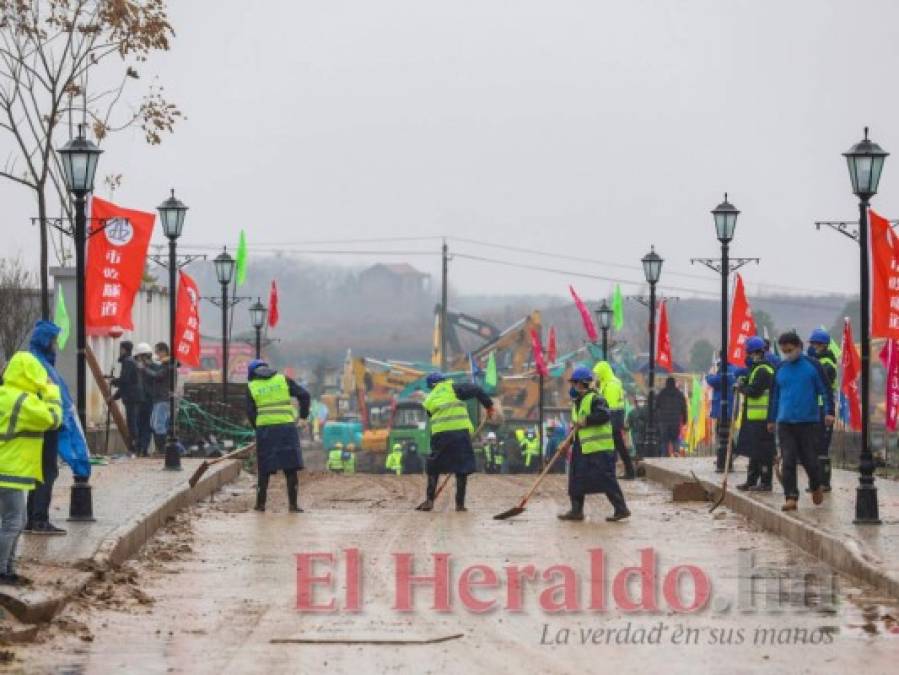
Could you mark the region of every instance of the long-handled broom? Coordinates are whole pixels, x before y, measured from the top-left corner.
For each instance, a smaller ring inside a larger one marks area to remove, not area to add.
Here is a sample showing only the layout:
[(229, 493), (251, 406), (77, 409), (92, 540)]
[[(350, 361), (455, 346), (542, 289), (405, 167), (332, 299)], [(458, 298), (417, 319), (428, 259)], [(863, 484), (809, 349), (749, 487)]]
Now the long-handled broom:
[[(447, 485), (452, 474), (448, 473), (440, 483), (435, 493), (433, 501), (436, 503), (436, 501)], [(472, 433), (472, 438), (476, 438), (480, 434), (489, 419), (486, 416), (479, 424), (477, 428)], [(423, 502), (414, 509), (421, 511), (426, 502)]]
[(733, 429), (740, 410), (740, 396), (738, 391), (734, 397), (734, 409), (730, 421), (729, 433), (725, 459), (724, 476), (722, 480), (721, 491), (718, 497), (709, 510), (710, 513), (719, 507), (723, 502), (727, 494), (728, 480), (732, 455), (734, 434)]
[(541, 473), (521, 500), (516, 506), (492, 517), (498, 520), (509, 519), (524, 512), (528, 501), (555, 463), (569, 447), (573, 441), (577, 428), (576, 424), (566, 439), (559, 446), (554, 455), (546, 465)]

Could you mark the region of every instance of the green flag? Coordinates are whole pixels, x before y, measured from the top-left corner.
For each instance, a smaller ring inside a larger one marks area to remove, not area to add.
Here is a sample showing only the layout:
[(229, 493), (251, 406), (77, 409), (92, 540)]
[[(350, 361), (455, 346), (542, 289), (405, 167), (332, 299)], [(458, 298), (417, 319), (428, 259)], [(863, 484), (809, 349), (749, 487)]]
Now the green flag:
[(701, 413), (702, 401), (702, 385), (701, 380), (694, 375), (692, 385), (690, 413), (690, 421), (695, 422), (699, 417)]
[(246, 279), (247, 253), (247, 244), (244, 230), (241, 230), (236, 255), (236, 283), (238, 287), (245, 283)]
[(494, 352), (490, 352), (487, 365), (485, 379), (485, 384), (487, 388), (495, 390), (497, 383), (497, 372)]
[(70, 322), (65, 303), (63, 290), (60, 286), (57, 290), (57, 299), (54, 317), (54, 323), (61, 329), (57, 339), (57, 344), (60, 351), (64, 350), (66, 344), (70, 334)]
[(613, 324), (616, 331), (620, 331), (624, 325), (624, 305), (620, 285), (616, 285), (612, 300), (613, 320)]

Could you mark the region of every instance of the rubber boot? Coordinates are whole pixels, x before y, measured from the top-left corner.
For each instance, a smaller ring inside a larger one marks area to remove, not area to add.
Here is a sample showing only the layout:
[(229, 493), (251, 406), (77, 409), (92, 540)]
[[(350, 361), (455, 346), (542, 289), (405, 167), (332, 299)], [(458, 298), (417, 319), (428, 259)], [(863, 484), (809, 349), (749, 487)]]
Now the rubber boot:
[(289, 512), (296, 513), (302, 513), (303, 511), (298, 505), (298, 478), (296, 470), (291, 472), (286, 472), (285, 476), (288, 496)]
[(433, 509), (439, 477), (437, 474), (428, 474), (427, 479), (426, 500), (415, 507), (415, 510), (424, 511), (432, 511)]
[(831, 485), (832, 470), (830, 456), (819, 456), (819, 464), (821, 468), (822, 486), (824, 492), (829, 492), (832, 490)]
[(257, 495), (254, 510), (261, 512), (265, 511), (267, 496), (267, 491), (269, 480), (269, 474), (259, 474), (257, 481)]
[(570, 502), (571, 506), (569, 511), (563, 514), (558, 514), (557, 519), (565, 521), (580, 521), (584, 520), (584, 516), (583, 512), (585, 500), (585, 496), (570, 496)]
[(606, 518), (606, 521), (613, 522), (628, 518), (631, 514), (627, 506), (620, 488), (618, 490), (607, 492), (607, 497), (614, 509), (613, 515)]
[(465, 501), (467, 485), (467, 480), (468, 476), (465, 474), (457, 474), (455, 476), (456, 481), (455, 504), (455, 508), (457, 512), (466, 512)]

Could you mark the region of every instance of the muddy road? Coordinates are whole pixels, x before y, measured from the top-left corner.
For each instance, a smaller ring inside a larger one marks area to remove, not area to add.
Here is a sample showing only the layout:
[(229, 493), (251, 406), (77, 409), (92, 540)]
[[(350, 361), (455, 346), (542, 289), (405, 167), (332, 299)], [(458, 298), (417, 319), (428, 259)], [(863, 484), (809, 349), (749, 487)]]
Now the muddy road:
[[(250, 475), (176, 518), (129, 564), (96, 580), (33, 644), (10, 648), (6, 670), (30, 673), (283, 673), (298, 672), (394, 673), (773, 672), (895, 672), (899, 648), (896, 607), (851, 580), (838, 577), (787, 542), (760, 531), (725, 509), (710, 517), (705, 504), (672, 504), (669, 492), (646, 480), (623, 484), (634, 517), (618, 524), (603, 521), (611, 509), (603, 496), (588, 497), (585, 523), (559, 523), (554, 516), (567, 507), (564, 477), (552, 477), (521, 517), (497, 522), (490, 516), (514, 505), (530, 481), (526, 476), (473, 476), (469, 486), (468, 513), (452, 512), (452, 483), (431, 515), (411, 510), (424, 493), (422, 477), (304, 475), (300, 483), (303, 514), (287, 514), (283, 480), (272, 480), (267, 514), (253, 512), (253, 483)], [(448, 602), (428, 584), (411, 590), (412, 611), (401, 612), (403, 583), (397, 584), (398, 554), (411, 554), (412, 574), (434, 575), (434, 554), (448, 553)], [(308, 578), (332, 573), (332, 584), (298, 584), (298, 554), (332, 554), (335, 563), (306, 557)], [(626, 568), (638, 566), (651, 554), (653, 563), (628, 575)], [(307, 611), (334, 600), (334, 612)], [(702, 607), (689, 611), (697, 595), (707, 594)], [(360, 561), (354, 575), (351, 557)]]

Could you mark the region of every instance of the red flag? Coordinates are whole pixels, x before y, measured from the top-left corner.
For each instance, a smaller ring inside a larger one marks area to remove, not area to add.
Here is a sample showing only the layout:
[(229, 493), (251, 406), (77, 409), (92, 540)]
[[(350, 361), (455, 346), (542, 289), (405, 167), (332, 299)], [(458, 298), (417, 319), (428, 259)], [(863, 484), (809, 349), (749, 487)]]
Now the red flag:
[(555, 363), (558, 356), (557, 348), (556, 331), (554, 326), (550, 328), (548, 341), (547, 358), (550, 364)]
[(669, 323), (666, 302), (662, 300), (659, 307), (659, 315), (657, 337), (657, 348), (656, 365), (665, 370), (672, 373), (673, 365), (669, 328)]
[(176, 303), (175, 346), (174, 353), (177, 361), (187, 366), (196, 367), (200, 364), (199, 293), (196, 282), (182, 270), (179, 274), (178, 294)]
[(872, 210), (869, 209), (871, 277), (871, 318), (872, 337), (884, 337), (892, 339), (899, 339), (899, 244), (889, 222)]
[(741, 276), (737, 273), (731, 314), (730, 337), (728, 349), (728, 362), (738, 367), (745, 366), (746, 355), (744, 346), (747, 339), (756, 335), (756, 326), (752, 314), (751, 308), (746, 298), (744, 286)]
[(885, 399), (886, 411), (886, 427), (891, 431), (895, 431), (899, 422), (899, 340), (887, 340), (880, 354), (880, 358), (886, 370), (886, 395)]
[(536, 329), (531, 329), (530, 334), (535, 367), (538, 374), (545, 377), (549, 376), (549, 374), (545, 361), (544, 362), (543, 350), (540, 337)]
[(88, 240), (86, 278), (85, 315), (87, 328), (91, 334), (106, 334), (112, 329), (133, 330), (131, 315), (134, 298), (140, 287), (148, 248), (155, 218), (155, 214), (123, 208), (94, 196), (91, 203), (91, 235)]
[(581, 315), (584, 328), (590, 341), (595, 342), (598, 338), (598, 334), (590, 314), (587, 308), (572, 286), (570, 284), (569, 289), (577, 308)]
[(268, 326), (274, 328), (277, 324), (279, 319), (278, 304), (278, 293), (276, 283), (273, 279), (271, 283), (271, 288), (269, 301), (268, 318)]
[(844, 324), (841, 365), (842, 365), (842, 377), (841, 390), (848, 400), (850, 416), (850, 429), (857, 431), (861, 430), (861, 402), (858, 378), (860, 374), (860, 358), (856, 349), (852, 334), (850, 320), (846, 318)]

